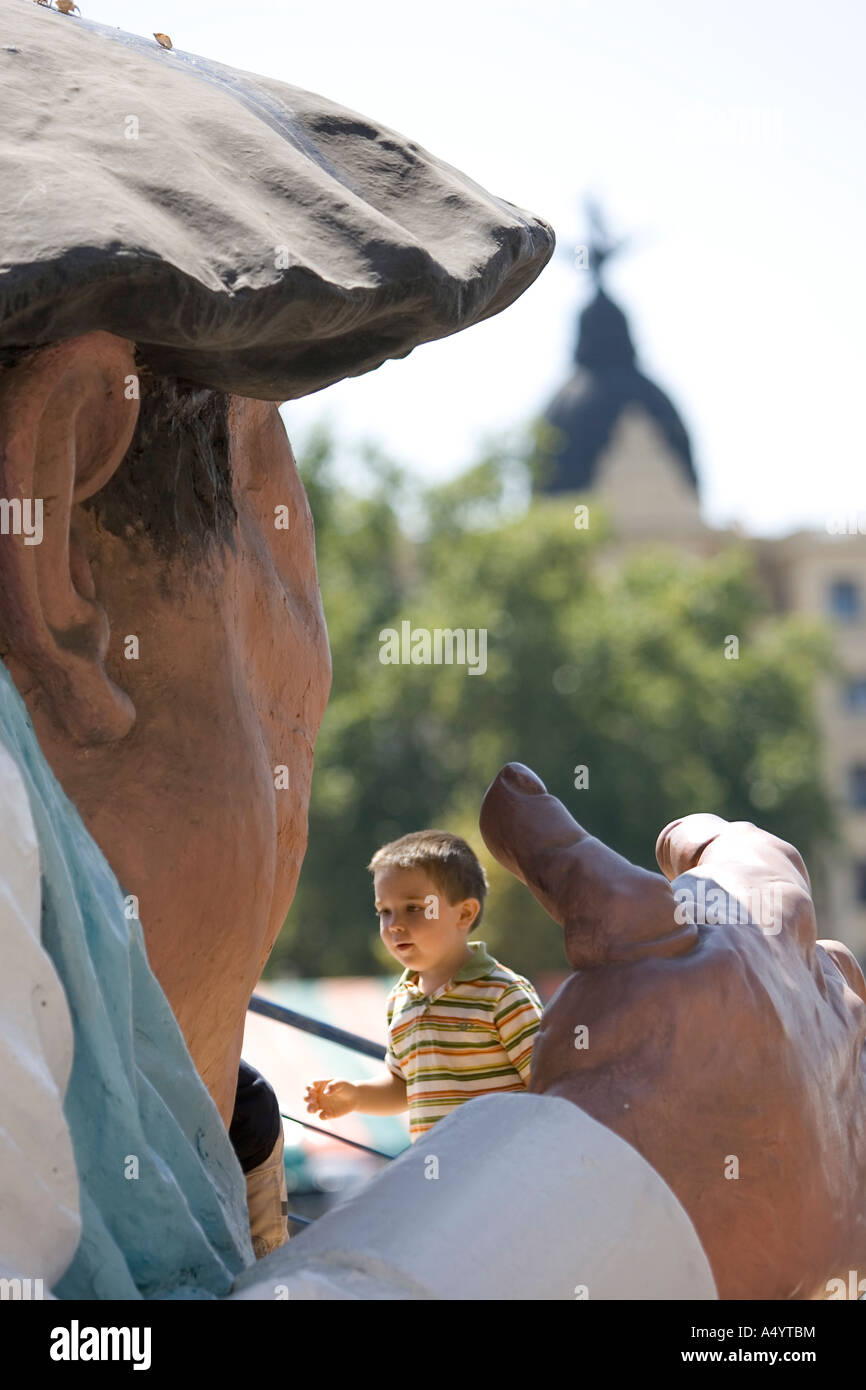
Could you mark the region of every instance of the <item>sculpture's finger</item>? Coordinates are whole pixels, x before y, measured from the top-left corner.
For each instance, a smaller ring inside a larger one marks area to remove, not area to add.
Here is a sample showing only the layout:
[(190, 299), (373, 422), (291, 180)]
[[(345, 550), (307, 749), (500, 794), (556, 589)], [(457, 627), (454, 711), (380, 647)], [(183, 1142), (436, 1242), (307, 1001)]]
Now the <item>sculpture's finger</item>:
[(663, 873), (670, 880), (692, 869), (700, 862), (703, 852), (730, 823), (714, 814), (700, 813), (680, 818), (668, 824), (658, 836), (655, 849), (656, 858)]
[[(770, 937), (789, 930), (810, 954), (816, 942), (816, 924), (808, 874), (804, 861), (794, 846), (748, 821), (728, 822), (713, 814), (696, 813), (672, 822), (661, 831), (656, 844), (656, 858), (665, 876), (672, 881), (686, 874), (710, 880), (714, 889), (721, 889), (728, 901), (728, 915), (716, 920), (734, 924), (748, 922), (758, 925)], [(676, 889), (677, 897), (686, 890), (681, 886)]]
[(866, 1004), (866, 983), (863, 973), (857, 960), (847, 946), (836, 940), (820, 940), (817, 944), (826, 951), (843, 976), (850, 989)]
[(698, 932), (693, 924), (676, 922), (673, 894), (665, 878), (636, 867), (583, 829), (529, 768), (517, 763), (505, 767), (487, 790), (480, 815), (481, 834), (492, 854), (529, 888), (548, 913), (564, 928), (566, 956), (573, 969), (581, 969), (650, 956), (668, 956), (688, 953), (697, 942)]

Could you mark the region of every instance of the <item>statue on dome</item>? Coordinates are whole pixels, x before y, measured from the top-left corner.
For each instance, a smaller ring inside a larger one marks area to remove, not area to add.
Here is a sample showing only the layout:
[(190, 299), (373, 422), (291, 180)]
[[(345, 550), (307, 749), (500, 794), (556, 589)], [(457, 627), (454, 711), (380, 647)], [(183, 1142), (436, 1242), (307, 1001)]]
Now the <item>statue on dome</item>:
[(608, 263), (633, 243), (630, 237), (613, 238), (598, 202), (588, 199), (585, 207), (590, 237), (578, 249), (580, 266), (590, 271), (595, 293), (580, 313), (572, 374), (548, 404), (543, 416), (552, 430), (553, 445), (548, 470), (538, 479), (538, 489), (547, 494), (582, 492), (597, 488), (616, 437), (617, 428), (625, 418), (636, 416), (647, 422), (671, 461), (681, 487), (692, 495), (697, 512), (697, 480), (689, 435), (671, 399), (640, 370), (627, 316), (605, 289), (605, 271)]

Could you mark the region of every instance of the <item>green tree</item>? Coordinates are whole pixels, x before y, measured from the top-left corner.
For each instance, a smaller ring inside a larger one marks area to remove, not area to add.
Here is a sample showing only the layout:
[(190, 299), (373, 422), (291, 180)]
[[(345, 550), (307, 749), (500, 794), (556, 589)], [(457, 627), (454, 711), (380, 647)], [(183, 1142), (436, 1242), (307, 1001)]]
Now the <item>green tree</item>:
[[(506, 963), (531, 975), (564, 967), (560, 935), (524, 888), (492, 862), (479, 838), (477, 817), (484, 790), (504, 762), (518, 760), (531, 766), (585, 827), (636, 862), (654, 868), (653, 845), (663, 824), (690, 811), (711, 810), (730, 819), (752, 819), (797, 844), (808, 863), (833, 825), (822, 783), (813, 687), (830, 656), (823, 632), (799, 619), (769, 616), (747, 548), (733, 546), (708, 562), (657, 549), (616, 565), (595, 503), (589, 530), (575, 529), (572, 498), (528, 500), (527, 475), (536, 465), (538, 444), (489, 450), (481, 462), (448, 485), (414, 496), (405, 476), (378, 456), (369, 460), (374, 482), (368, 496), (356, 497), (333, 481), (329, 443), (320, 436), (306, 452), (304, 471), (316, 522), (320, 575), (333, 652), (334, 686), (316, 752), (308, 851), (296, 899), (270, 965), (273, 972), (289, 966), (303, 973), (366, 973), (395, 967), (379, 945), (366, 864), (378, 845), (412, 829), (439, 825), (465, 835), (481, 855), (491, 879), (491, 898), (481, 935)], [(485, 629), (488, 670), (471, 676), (465, 666), (382, 665), (379, 633), (408, 619), (414, 628)], [(400, 519), (408, 510), (422, 526), (420, 539), (409, 540)]]

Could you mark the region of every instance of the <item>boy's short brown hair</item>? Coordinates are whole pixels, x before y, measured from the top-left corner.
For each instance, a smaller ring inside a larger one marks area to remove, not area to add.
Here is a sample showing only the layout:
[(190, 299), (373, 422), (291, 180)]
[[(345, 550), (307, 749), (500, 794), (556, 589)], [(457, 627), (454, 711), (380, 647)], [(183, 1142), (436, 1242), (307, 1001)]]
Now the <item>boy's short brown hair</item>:
[(481, 921), (488, 885), (485, 871), (469, 844), (459, 836), (440, 830), (428, 830), (410, 833), (381, 847), (371, 859), (368, 869), (373, 873), (382, 868), (421, 868), (426, 872), (452, 905), (470, 898), (478, 899), (480, 907), (471, 929), (475, 930)]

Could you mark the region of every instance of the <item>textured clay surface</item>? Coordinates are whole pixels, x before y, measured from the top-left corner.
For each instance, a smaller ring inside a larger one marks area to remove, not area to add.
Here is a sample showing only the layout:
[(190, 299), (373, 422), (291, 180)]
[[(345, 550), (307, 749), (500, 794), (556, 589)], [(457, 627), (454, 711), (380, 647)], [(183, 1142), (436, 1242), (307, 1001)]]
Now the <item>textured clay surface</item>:
[(530, 286), (554, 252), (554, 234), (545, 221), (489, 193), (462, 173), (386, 126), (317, 95), (82, 19), (68, 20), (27, 0), (4, 0), (0, 62), (0, 185), (15, 192), (2, 206), (3, 263), (0, 269), (0, 346), (40, 345), (99, 329), (139, 343), (155, 370), (249, 397), (287, 401), (363, 372), (498, 313)]

